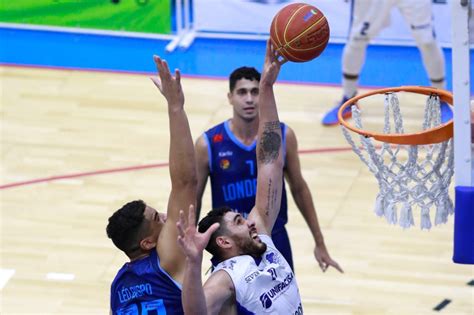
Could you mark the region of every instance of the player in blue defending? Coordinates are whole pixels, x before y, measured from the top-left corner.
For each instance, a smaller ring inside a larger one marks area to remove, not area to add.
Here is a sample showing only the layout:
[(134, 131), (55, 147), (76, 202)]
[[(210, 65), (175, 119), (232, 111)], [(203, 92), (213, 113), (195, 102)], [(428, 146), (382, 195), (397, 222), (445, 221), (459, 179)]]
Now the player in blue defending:
[[(198, 182), (197, 208), (198, 218), (200, 213), (202, 197), (206, 186), (208, 176), (210, 178), (213, 208), (227, 206), (241, 213), (245, 219), (255, 204), (257, 170), (256, 154), (258, 123), (259, 125), (258, 105), (260, 73), (254, 68), (242, 67), (232, 71), (229, 80), (229, 88), (228, 99), (233, 108), (233, 117), (226, 121), (206, 131), (197, 141), (195, 146), (196, 154)], [(330, 256), (326, 247), (308, 185), (302, 176), (297, 149), (297, 141), (294, 131), (281, 122), (282, 142), (285, 163), (284, 174), (289, 184), (292, 195), (310, 230), (315, 242), (314, 254), (323, 272), (331, 265), (342, 272), (341, 268)], [(285, 185), (283, 181), (281, 207), (272, 232), (272, 240), (293, 269), (293, 261), (290, 243), (285, 225), (288, 220), (288, 206)]]
[(184, 97), (181, 86), (179, 69), (175, 71), (175, 77), (171, 75), (166, 62), (158, 57), (153, 56), (160, 76), (152, 79), (156, 86), (167, 100), (170, 131), (169, 165), (171, 182), (171, 190), (166, 214), (160, 213), (140, 200), (129, 202), (111, 216), (106, 230), (113, 243), (129, 257), (130, 261), (119, 270), (111, 286), (111, 314), (183, 314), (181, 298), (181, 285), (184, 276), (185, 256), (176, 246), (176, 239), (178, 235), (176, 226), (179, 216), (179, 209), (189, 209), (190, 205), (195, 203), (197, 183), (193, 143), (186, 114), (184, 110)]
[[(282, 134), (273, 91), (273, 86), (279, 73), (280, 65), (275, 57), (275, 53), (268, 40), (264, 67), (260, 83), (259, 120), (257, 151), (257, 164), (258, 172), (255, 205), (247, 218), (227, 207), (212, 210), (199, 222), (199, 233), (196, 229), (194, 211), (190, 210), (188, 218), (182, 212), (178, 226), (179, 234), (178, 243), (187, 255), (183, 288), (183, 306), (185, 313), (202, 315), (209, 314), (302, 314), (303, 312), (298, 286), (293, 271), (287, 261), (275, 247), (270, 236), (280, 208), (282, 194), (284, 157)], [(203, 287), (201, 276), (202, 261), (204, 247), (208, 250), (218, 264)]]

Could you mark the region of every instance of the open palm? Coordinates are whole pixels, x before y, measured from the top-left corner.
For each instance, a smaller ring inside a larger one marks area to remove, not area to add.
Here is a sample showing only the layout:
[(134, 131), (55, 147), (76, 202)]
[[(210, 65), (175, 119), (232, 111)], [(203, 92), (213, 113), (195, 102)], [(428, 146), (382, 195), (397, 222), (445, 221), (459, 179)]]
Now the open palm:
[(181, 75), (178, 69), (175, 70), (175, 75), (173, 76), (170, 71), (167, 62), (159, 57), (155, 55), (153, 58), (157, 68), (158, 76), (151, 78), (156, 87), (157, 87), (166, 99), (168, 103), (174, 106), (182, 107), (184, 104), (184, 95), (181, 84)]
[(202, 255), (203, 251), (206, 247), (212, 234), (219, 228), (219, 223), (213, 224), (205, 233), (201, 233), (196, 229), (195, 222), (196, 223), (194, 206), (190, 204), (188, 217), (186, 221), (184, 211), (181, 210), (179, 220), (177, 223), (178, 233), (178, 243), (184, 253), (188, 259), (194, 260), (198, 260), (202, 259)]

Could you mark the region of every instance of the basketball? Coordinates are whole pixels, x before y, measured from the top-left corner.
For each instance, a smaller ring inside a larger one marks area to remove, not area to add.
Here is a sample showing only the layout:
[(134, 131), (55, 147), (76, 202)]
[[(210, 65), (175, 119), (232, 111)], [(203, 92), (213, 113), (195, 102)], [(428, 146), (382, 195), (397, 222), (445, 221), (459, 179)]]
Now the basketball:
[(275, 15), (271, 23), (270, 36), (273, 45), (279, 54), (290, 61), (297, 62), (304, 62), (309, 61), (319, 56), (324, 50), (327, 45), (330, 35), (329, 25), (326, 18), (322, 12), (315, 7), (304, 3), (295, 3), (284, 7)]

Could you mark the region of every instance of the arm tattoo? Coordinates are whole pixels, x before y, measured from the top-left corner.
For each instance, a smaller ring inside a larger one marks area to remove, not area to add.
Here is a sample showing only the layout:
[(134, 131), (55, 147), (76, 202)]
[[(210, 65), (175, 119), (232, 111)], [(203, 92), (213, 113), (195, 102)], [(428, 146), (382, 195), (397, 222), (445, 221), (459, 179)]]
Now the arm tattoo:
[(268, 184), (267, 199), (267, 203), (266, 207), (265, 216), (269, 216), (270, 211), (275, 211), (276, 206), (277, 202), (278, 190), (276, 189), (275, 188), (271, 179), (269, 179)]
[(268, 164), (274, 161), (278, 158), (282, 140), (280, 134), (274, 131), (279, 129), (277, 128), (281, 128), (279, 121), (269, 122), (265, 123), (263, 132), (260, 139), (258, 157), (259, 161), (264, 164)]

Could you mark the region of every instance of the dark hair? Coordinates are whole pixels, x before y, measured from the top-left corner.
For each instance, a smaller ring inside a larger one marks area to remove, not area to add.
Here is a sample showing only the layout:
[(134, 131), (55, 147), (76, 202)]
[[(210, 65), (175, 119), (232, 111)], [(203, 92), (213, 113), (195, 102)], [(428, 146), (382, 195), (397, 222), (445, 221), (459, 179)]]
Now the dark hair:
[(111, 216), (108, 220), (108, 224), (106, 230), (108, 237), (112, 239), (113, 243), (130, 257), (131, 253), (139, 249), (139, 243), (147, 231), (147, 222), (144, 216), (144, 212), (146, 208), (146, 204), (141, 200), (135, 200), (124, 205)]
[(223, 235), (226, 231), (226, 228), (223, 223), (223, 218), (226, 213), (233, 211), (230, 207), (225, 206), (223, 207), (215, 208), (208, 212), (206, 216), (202, 218), (198, 225), (198, 232), (203, 233), (206, 231), (215, 223), (220, 223), (220, 227), (211, 235), (209, 242), (206, 248), (206, 250), (214, 256), (219, 259), (220, 249), (215, 240), (219, 236)]
[(261, 75), (255, 68), (251, 67), (241, 67), (236, 69), (230, 74), (229, 79), (229, 86), (230, 92), (233, 92), (237, 82), (238, 81), (242, 79), (247, 79), (252, 81), (255, 80), (259, 82), (261, 77)]

